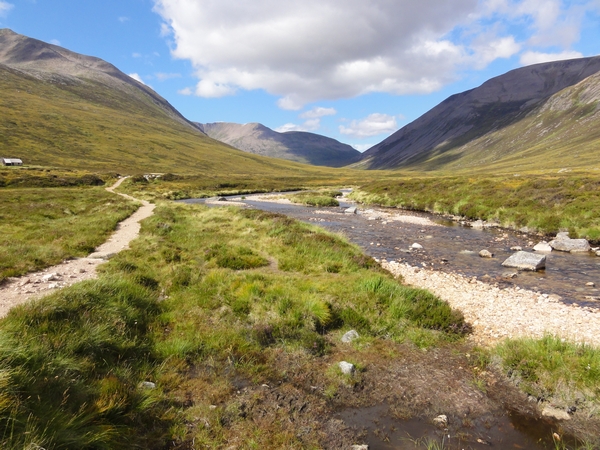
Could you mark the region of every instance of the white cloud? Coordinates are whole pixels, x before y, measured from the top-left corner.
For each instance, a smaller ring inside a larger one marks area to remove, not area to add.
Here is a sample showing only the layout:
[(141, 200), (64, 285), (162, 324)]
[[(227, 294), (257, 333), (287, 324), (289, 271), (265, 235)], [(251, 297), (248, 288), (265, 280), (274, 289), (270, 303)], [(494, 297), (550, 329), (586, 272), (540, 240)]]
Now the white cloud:
[(189, 96), (193, 94), (193, 90), (191, 88), (187, 87), (177, 91), (178, 94), (182, 95)]
[(478, 0), (425, 0), (420, 2), (380, 0), (292, 0), (285, 2), (274, 0), (259, 0), (242, 4), (235, 0), (222, 0), (218, 2), (199, 2), (192, 0), (155, 0), (155, 9), (168, 25), (174, 43), (173, 52), (174, 57), (191, 60), (200, 80), (196, 91), (197, 95), (213, 97), (235, 93), (239, 89), (263, 89), (280, 97), (278, 104), (283, 109), (298, 110), (306, 103), (323, 99), (347, 98), (371, 92), (387, 92), (397, 94), (427, 92), (437, 89), (453, 78), (453, 69), (462, 63), (463, 48), (442, 38), (468, 15), (477, 9)]
[(61, 45), (61, 42), (57, 39), (53, 39), (49, 41), (50, 43), (51, 44), (59, 46)]
[(118, 21), (122, 23), (124, 23), (130, 20), (129, 17), (121, 16), (119, 18), (118, 16)]
[(132, 53), (132, 57), (135, 58), (141, 58), (142, 56), (142, 54), (137, 52), (133, 52), (135, 53)]
[(15, 6), (12, 4), (4, 1), (0, 1), (0, 17), (4, 17), (8, 14), (7, 13)]
[(141, 83), (145, 85), (147, 84), (142, 80), (142, 79), (139, 74), (135, 73), (129, 73), (128, 76)]
[(280, 132), (293, 131), (317, 131), (321, 126), (321, 117), (330, 116), (337, 114), (337, 111), (333, 108), (315, 107), (312, 109), (304, 112), (299, 115), (300, 118), (305, 119), (304, 123), (300, 125), (292, 123), (288, 123), (274, 130)]
[(337, 114), (337, 111), (333, 108), (316, 107), (312, 109), (301, 114), (300, 115), (301, 118), (310, 119), (314, 119)]
[(554, 61), (572, 59), (584, 57), (581, 53), (576, 51), (566, 51), (558, 53), (545, 53), (539, 52), (529, 51), (522, 54), (520, 58), (520, 63), (525, 66), (530, 65)]
[(364, 152), (375, 145), (376, 144), (351, 144), (351, 146), (360, 152)]
[(291, 123), (288, 123), (274, 129), (274, 131), (281, 133), (283, 133), (293, 131), (308, 131), (300, 125), (295, 124)]
[(360, 139), (374, 136), (382, 134), (390, 134), (398, 130), (397, 120), (396, 116), (378, 113), (372, 113), (364, 119), (351, 121), (348, 126), (341, 125), (339, 128), (340, 133), (349, 136)]
[(181, 78), (182, 75), (179, 73), (160, 73), (160, 72), (153, 75), (160, 81), (166, 81), (170, 79), (179, 78)]
[(559, 52), (568, 50), (579, 39), (582, 21), (588, 11), (598, 8), (598, 0), (423, 0), (287, 0), (255, 0), (243, 3), (238, 0), (205, 1), (189, 0), (154, 0), (154, 10), (164, 18), (160, 34), (170, 42), (173, 57), (192, 61), (199, 82), (194, 93), (204, 97), (216, 97), (235, 94), (239, 90), (264, 90), (278, 97), (277, 105), (282, 109), (299, 110), (308, 103), (328, 99), (349, 98), (369, 93), (411, 94), (428, 93), (439, 89), (469, 69), (482, 69), (499, 58), (509, 58), (521, 52)]

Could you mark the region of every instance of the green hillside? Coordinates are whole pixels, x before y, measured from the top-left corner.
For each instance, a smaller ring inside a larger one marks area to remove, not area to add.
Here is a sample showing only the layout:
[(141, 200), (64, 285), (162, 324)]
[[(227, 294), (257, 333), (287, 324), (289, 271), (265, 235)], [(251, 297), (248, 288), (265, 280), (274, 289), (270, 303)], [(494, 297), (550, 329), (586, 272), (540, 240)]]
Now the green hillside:
[(204, 135), (200, 131), (170, 118), (158, 107), (140, 96), (129, 95), (93, 80), (73, 84), (47, 82), (0, 64), (0, 152), (4, 157), (21, 157), (26, 164), (86, 169), (99, 171), (144, 172), (219, 172), (265, 174), (275, 171), (292, 174), (311, 171), (310, 167), (255, 156), (231, 148)]

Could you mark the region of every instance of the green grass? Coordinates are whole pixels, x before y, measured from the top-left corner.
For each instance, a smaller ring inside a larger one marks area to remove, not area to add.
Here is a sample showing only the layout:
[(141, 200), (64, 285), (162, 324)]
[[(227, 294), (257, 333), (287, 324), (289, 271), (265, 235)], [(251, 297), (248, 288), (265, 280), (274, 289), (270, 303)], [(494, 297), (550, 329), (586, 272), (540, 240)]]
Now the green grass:
[(542, 339), (521, 339), (505, 341), (492, 352), (501, 358), (504, 369), (509, 376), (518, 381), (524, 391), (535, 397), (543, 399), (553, 398), (566, 406), (571, 406), (584, 402), (592, 404), (597, 403), (600, 399), (600, 388), (598, 381), (600, 374), (600, 350), (589, 346), (573, 344), (551, 336), (547, 336)]
[(297, 203), (309, 206), (326, 207), (332, 207), (339, 206), (339, 202), (336, 198), (342, 196), (342, 192), (334, 190), (320, 190), (316, 191), (302, 192), (299, 193), (288, 195), (287, 198), (294, 203)]
[(540, 175), (531, 174), (526, 176), (509, 176), (503, 175), (486, 177), (464, 176), (427, 178), (423, 177), (412, 177), (394, 181), (382, 181), (364, 185), (350, 196), (357, 200), (366, 203), (461, 216), (471, 219), (480, 219), (497, 222), (503, 226), (518, 229), (526, 227), (532, 231), (554, 234), (560, 231), (569, 231), (572, 237), (580, 237), (600, 242), (600, 213), (596, 206), (600, 201), (600, 177), (588, 174)]
[[(282, 216), (259, 211), (162, 204), (154, 216), (143, 222), (141, 237), (132, 243), (130, 250), (119, 254), (102, 267), (100, 280), (76, 284), (41, 300), (12, 310), (0, 324), (0, 410), (0, 447), (10, 449), (33, 447), (54, 448), (163, 448), (169, 442), (182, 443), (194, 439), (197, 446), (218, 447), (233, 439), (291, 447), (302, 445), (284, 418), (259, 427), (244, 419), (235, 400), (235, 380), (246, 379), (256, 383), (273, 383), (282, 377), (280, 359), (305, 360), (318, 367), (319, 359), (331, 351), (333, 336), (354, 326), (366, 338), (411, 343), (421, 347), (459, 340), (467, 330), (463, 317), (431, 294), (401, 286), (358, 249), (337, 236)], [(211, 428), (185, 426), (197, 413), (211, 421)], [(186, 392), (193, 392), (193, 406), (184, 406)], [(142, 389), (142, 381), (156, 382), (157, 389)], [(317, 434), (309, 438), (318, 447)], [(215, 403), (223, 405), (215, 410), (208, 407)], [(238, 266), (236, 257), (246, 261)]]
[(20, 275), (56, 264), (67, 258), (85, 256), (93, 251), (95, 247), (104, 242), (119, 222), (130, 215), (137, 207), (134, 203), (107, 192), (102, 188), (79, 187), (75, 188), (0, 188), (0, 283), (7, 277)]

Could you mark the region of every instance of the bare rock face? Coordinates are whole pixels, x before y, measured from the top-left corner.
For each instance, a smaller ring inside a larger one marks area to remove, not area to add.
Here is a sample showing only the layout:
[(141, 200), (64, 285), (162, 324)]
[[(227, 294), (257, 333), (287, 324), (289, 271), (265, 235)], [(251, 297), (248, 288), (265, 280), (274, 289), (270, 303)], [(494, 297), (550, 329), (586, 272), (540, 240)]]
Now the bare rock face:
[(516, 268), (522, 270), (537, 271), (541, 269), (545, 268), (546, 260), (546, 255), (539, 255), (522, 251), (518, 251), (512, 255), (506, 260), (501, 264), (505, 267), (509, 267)]

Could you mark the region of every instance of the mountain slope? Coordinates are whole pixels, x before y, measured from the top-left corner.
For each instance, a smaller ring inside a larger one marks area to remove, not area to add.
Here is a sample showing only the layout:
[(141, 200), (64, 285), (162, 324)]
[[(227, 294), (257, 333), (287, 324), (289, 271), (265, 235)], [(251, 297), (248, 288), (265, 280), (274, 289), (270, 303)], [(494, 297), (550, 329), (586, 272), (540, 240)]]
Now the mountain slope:
[(280, 158), (314, 165), (336, 167), (341, 167), (357, 161), (360, 157), (360, 152), (348, 145), (327, 137), (312, 133), (295, 131), (282, 133), (277, 132), (259, 123), (240, 124), (219, 122), (219, 123), (197, 124), (207, 135), (241, 150), (255, 154)]
[(110, 64), (97, 58), (85, 56), (3, 29), (0, 33), (0, 156), (22, 158), (25, 164), (130, 173), (153, 172), (203, 173), (235, 175), (241, 174), (290, 176), (315, 172), (313, 168), (275, 159), (269, 159), (245, 153), (208, 137), (172, 107), (168, 102), (146, 86), (132, 79)]
[[(531, 169), (544, 164), (548, 168), (600, 163), (600, 155), (587, 153), (584, 148), (597, 148), (598, 102), (597, 87), (600, 70), (600, 56), (534, 65), (514, 70), (488, 81), (478, 88), (452, 96), (425, 114), (364, 153), (363, 159), (358, 165), (368, 169), (385, 168), (407, 168), (418, 170), (472, 169), (493, 166), (499, 168), (513, 168), (524, 164)], [(561, 148), (581, 148), (587, 157), (576, 161), (571, 161), (571, 154), (566, 152), (560, 157)], [(537, 134), (528, 127), (539, 125)], [(595, 120), (596, 128), (585, 125)], [(578, 119), (587, 116), (587, 123)], [(579, 91), (588, 93), (579, 97)], [(544, 107), (552, 103), (554, 108)], [(566, 133), (563, 138), (558, 137), (562, 133)]]

